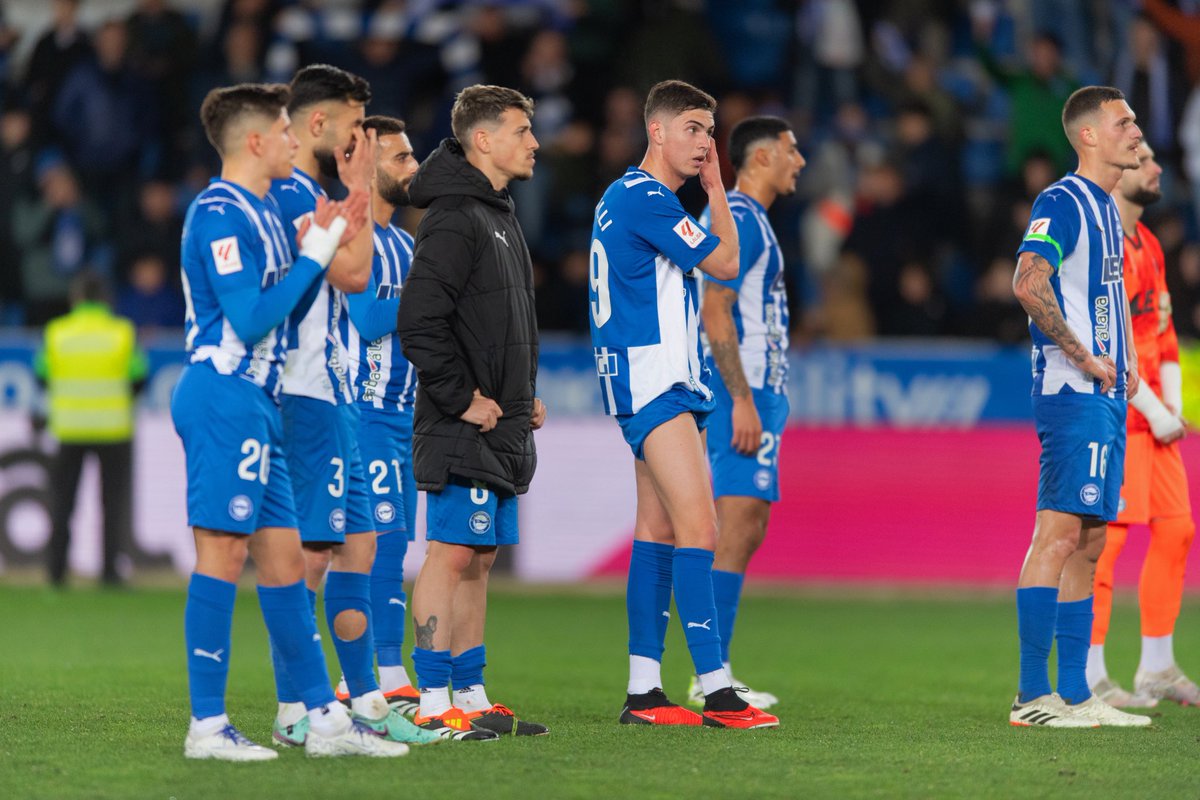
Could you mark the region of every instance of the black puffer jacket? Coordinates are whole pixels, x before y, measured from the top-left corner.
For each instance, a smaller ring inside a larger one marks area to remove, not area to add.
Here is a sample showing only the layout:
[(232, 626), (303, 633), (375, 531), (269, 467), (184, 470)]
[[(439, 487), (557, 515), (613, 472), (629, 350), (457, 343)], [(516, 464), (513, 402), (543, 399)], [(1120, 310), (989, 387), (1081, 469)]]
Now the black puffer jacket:
[[(416, 366), (419, 380), (414, 417), (414, 474), (420, 489), (440, 492), (450, 475), (480, 480), (502, 493), (526, 493), (536, 466), (535, 446), (530, 424), (537, 372), (538, 339), (531, 260), (507, 190), (496, 192), (484, 175), (467, 161), (457, 140), (447, 139), (422, 163), (409, 189), (414, 206), (429, 209), (418, 228), (412, 265), (404, 289), (397, 325), (405, 357)], [(470, 405), (475, 388), (498, 403), (504, 414), (488, 434), (458, 418)]]

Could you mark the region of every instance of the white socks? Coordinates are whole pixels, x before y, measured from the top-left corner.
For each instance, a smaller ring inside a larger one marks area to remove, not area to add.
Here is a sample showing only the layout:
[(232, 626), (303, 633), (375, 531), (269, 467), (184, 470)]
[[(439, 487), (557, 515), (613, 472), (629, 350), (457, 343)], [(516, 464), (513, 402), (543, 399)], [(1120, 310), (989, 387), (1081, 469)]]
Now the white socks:
[(191, 718), (189, 729), (189, 735), (195, 738), (199, 738), (211, 735), (217, 733), (230, 723), (228, 716), (224, 714), (208, 717), (201, 719)]
[(419, 713), (422, 717), (437, 716), (443, 713), (452, 707), (448, 687), (420, 689), (420, 709)]
[(380, 665), (378, 669), (379, 675), (379, 682), (381, 690), (386, 694), (400, 688), (411, 685), (412, 681), (403, 665), (395, 666), (384, 666)]
[(360, 696), (351, 699), (351, 709), (353, 713), (361, 717), (373, 720), (380, 720), (386, 718), (391, 712), (382, 691), (377, 689)]
[(656, 688), (662, 688), (661, 665), (659, 661), (642, 656), (630, 655), (629, 660), (630, 666), (628, 688), (628, 694), (644, 694)]
[(488, 699), (483, 684), (476, 684), (465, 688), (456, 690), (454, 694), (454, 702), (455, 706), (468, 713), (479, 711), (485, 711), (491, 708), (492, 704)]
[(348, 713), (345, 708), (340, 702), (335, 701), (322, 708), (314, 709), (308, 713), (310, 730), (323, 737), (331, 737), (339, 735), (347, 731), (350, 727), (351, 721)]
[[(1165, 671), (1175, 664), (1173, 652), (1173, 634), (1160, 637), (1142, 637), (1141, 659), (1137, 671), (1153, 673)], [(1089, 647), (1086, 670), (1086, 676), (1089, 687), (1093, 687), (1102, 680), (1108, 677), (1104, 654), (1104, 645), (1093, 644)]]
[(1086, 678), (1089, 688), (1093, 688), (1100, 682), (1108, 677), (1105, 661), (1104, 650), (1104, 644), (1091, 644), (1087, 655)]
[(1160, 637), (1142, 637), (1141, 659), (1139, 665), (1139, 671), (1152, 672), (1161, 672), (1171, 667), (1175, 662), (1173, 651), (1173, 634)]
[(714, 692), (731, 686), (731, 682), (725, 669), (721, 668), (707, 673), (697, 675), (703, 693), (707, 696)]
[(308, 713), (306, 708), (302, 702), (294, 702), (288, 703), (280, 702), (277, 714), (277, 720), (280, 725), (285, 727), (296, 724)]

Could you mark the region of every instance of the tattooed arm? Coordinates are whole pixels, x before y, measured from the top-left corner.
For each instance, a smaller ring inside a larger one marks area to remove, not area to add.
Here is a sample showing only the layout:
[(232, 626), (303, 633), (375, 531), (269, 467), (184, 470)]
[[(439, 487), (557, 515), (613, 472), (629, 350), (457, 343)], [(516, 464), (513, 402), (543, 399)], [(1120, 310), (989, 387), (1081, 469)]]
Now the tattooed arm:
[(760, 446), (762, 426), (740, 358), (738, 337), (731, 310), (738, 296), (734, 290), (711, 281), (706, 281), (702, 313), (705, 329), (716, 366), (722, 380), (733, 401), (732, 424), (733, 435), (731, 444), (737, 452), (747, 455), (755, 453)]
[(1067, 325), (1050, 282), (1054, 269), (1045, 258), (1029, 251), (1020, 253), (1013, 283), (1014, 294), (1039, 330), (1049, 338), (1083, 371), (1101, 382), (1100, 392), (1105, 393), (1113, 387), (1116, 378), (1115, 365), (1108, 357), (1100, 358), (1094, 355), (1079, 340)]

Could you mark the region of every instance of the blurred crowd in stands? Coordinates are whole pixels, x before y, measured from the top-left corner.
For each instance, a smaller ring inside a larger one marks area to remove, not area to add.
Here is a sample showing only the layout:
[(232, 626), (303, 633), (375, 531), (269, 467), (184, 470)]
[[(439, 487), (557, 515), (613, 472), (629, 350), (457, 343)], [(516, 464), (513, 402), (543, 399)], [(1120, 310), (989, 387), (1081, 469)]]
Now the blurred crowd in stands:
[[(244, 81), (287, 81), (298, 66), (333, 63), (368, 78), (375, 95), (368, 112), (404, 117), (420, 158), (449, 133), (449, 110), (456, 90), (478, 81), (516, 87), (536, 99), (535, 132), (542, 144), (534, 179), (514, 187), (518, 212), (534, 256), (542, 329), (586, 332), (589, 241), (594, 205), (606, 185), (644, 154), (642, 103), (646, 88), (665, 77), (689, 79), (718, 97), (718, 145), (738, 119), (761, 112), (790, 118), (808, 162), (795, 197), (776, 203), (771, 213), (785, 251), (797, 340), (854, 340), (874, 336), (967, 336), (1021, 342), (1027, 320), (1010, 292), (1015, 253), (1035, 194), (1075, 164), (1059, 123), (1062, 103), (1078, 85), (1107, 82), (1124, 90), (1164, 168), (1164, 196), (1145, 217), (1163, 241), (1177, 324), (1184, 336), (1200, 332), (1200, 0), (495, 0), (486, 3), (437, 0), (140, 0), (133, 2), (50, 0), (51, 27), (0, 25), (0, 325), (36, 326), (65, 309), (67, 282), (82, 269), (100, 272), (111, 281), (116, 308), (144, 327), (179, 327), (185, 310), (177, 271), (182, 213), (218, 165), (198, 123), (197, 108), (209, 88)], [(698, 213), (704, 196), (691, 184), (680, 195)]]

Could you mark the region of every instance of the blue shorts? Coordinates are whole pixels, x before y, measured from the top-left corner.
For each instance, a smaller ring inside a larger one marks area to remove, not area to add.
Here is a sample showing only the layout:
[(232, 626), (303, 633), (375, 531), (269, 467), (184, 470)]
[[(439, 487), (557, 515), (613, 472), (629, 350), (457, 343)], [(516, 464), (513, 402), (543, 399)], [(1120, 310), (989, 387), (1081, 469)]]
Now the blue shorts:
[(481, 547), (503, 545), (515, 545), (519, 542), (517, 495), (498, 495), (480, 481), (469, 481), (451, 476), (441, 492), (427, 492), (427, 540)]
[(221, 375), (203, 363), (186, 366), (171, 398), (171, 413), (176, 431), (182, 439), (186, 458), (188, 525), (214, 530), (248, 535), (264, 527), (296, 528), (297, 522), (279, 408), (262, 388), (240, 377)]
[(1086, 394), (1061, 394), (1033, 397), (1033, 408), (1039, 440), (1042, 446), (1037, 503), (1037, 510), (1053, 510), (1109, 521), (1117, 518), (1124, 469), (1126, 434), (1126, 404), (1124, 400)]
[(778, 459), (782, 435), (788, 417), (789, 405), (787, 394), (752, 388), (752, 396), (762, 424), (761, 444), (754, 455), (744, 455), (735, 450), (730, 443), (733, 435), (732, 416), (733, 401), (724, 384), (715, 373), (709, 385), (714, 393), (716, 408), (709, 418), (707, 446), (713, 477), (714, 497), (731, 496), (753, 497), (773, 502), (779, 501)]
[(715, 406), (715, 400), (707, 399), (678, 385), (672, 387), (649, 403), (636, 413), (616, 416), (625, 439), (637, 460), (644, 460), (644, 441), (654, 429), (683, 413), (691, 412), (700, 431), (704, 430), (708, 423), (708, 416)]
[(373, 515), (375, 530), (380, 534), (402, 532), (410, 542), (415, 537), (416, 485), (412, 467), (412, 412), (386, 411), (359, 407), (358, 441), (367, 484), (369, 502)]
[(367, 498), (364, 476), (358, 445), (358, 410), (353, 404), (337, 405), (304, 396), (283, 395), (281, 399), (284, 434), (288, 444), (287, 457), (294, 488), (301, 541), (307, 543), (343, 543), (347, 533), (360, 533), (374, 530)]

